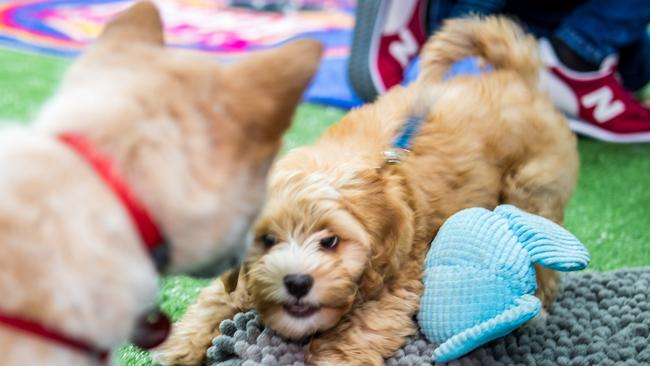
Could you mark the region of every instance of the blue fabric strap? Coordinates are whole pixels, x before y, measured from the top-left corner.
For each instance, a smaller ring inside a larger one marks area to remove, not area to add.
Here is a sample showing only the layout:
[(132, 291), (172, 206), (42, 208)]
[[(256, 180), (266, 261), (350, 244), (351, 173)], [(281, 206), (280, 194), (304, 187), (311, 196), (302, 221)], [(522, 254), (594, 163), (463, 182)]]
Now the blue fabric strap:
[(401, 132), (394, 140), (392, 146), (395, 148), (406, 150), (410, 150), (412, 146), (412, 141), (414, 137), (419, 130), (424, 119), (423, 117), (419, 116), (412, 116), (407, 119)]
[[(456, 61), (450, 68), (448, 72), (444, 75), (443, 79), (447, 81), (461, 75), (467, 75), (476, 76), (491, 72), (493, 69), (491, 65), (481, 66), (480, 58), (473, 56), (468, 56)], [(425, 116), (410, 116), (406, 121), (399, 135), (393, 140), (392, 147), (397, 149), (406, 150), (410, 150), (412, 147), (412, 141), (419, 131)]]

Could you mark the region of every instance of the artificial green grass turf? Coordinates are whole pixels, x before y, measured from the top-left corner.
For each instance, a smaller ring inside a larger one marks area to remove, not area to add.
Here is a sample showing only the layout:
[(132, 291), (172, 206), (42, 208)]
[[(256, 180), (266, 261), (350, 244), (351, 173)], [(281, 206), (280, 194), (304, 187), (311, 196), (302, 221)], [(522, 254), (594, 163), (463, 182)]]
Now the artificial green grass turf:
[(43, 101), (52, 93), (57, 83), (68, 64), (67, 60), (51, 57), (30, 55), (23, 53), (19, 53), (0, 48), (0, 118), (9, 118), (24, 121), (31, 119), (38, 110)]
[[(582, 166), (578, 188), (567, 209), (566, 225), (588, 248), (592, 256), (591, 270), (609, 270), (625, 267), (650, 265), (650, 144), (622, 145), (609, 144), (581, 138), (579, 144)], [(38, 107), (53, 90), (68, 61), (56, 58), (0, 50), (0, 119), (12, 119), (23, 121), (34, 115)], [(285, 137), (284, 150), (314, 141), (326, 127), (341, 117), (344, 112), (333, 108), (304, 104), (298, 110), (292, 127)], [(182, 277), (175, 277), (162, 280), (162, 307), (176, 320), (206, 282)], [(118, 352), (123, 364), (131, 366), (152, 365), (147, 355), (129, 346)]]

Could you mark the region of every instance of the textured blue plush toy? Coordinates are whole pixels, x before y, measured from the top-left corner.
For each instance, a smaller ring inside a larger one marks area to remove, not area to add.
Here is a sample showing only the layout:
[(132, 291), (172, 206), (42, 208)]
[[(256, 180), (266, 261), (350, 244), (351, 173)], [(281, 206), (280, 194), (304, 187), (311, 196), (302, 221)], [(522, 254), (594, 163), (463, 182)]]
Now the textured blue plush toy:
[(508, 334), (537, 315), (541, 309), (541, 302), (533, 295), (536, 289), (536, 277), (533, 263), (560, 271), (571, 271), (584, 269), (589, 262), (589, 254), (577, 238), (560, 226), (542, 217), (530, 214), (510, 205), (500, 205), (493, 211), (482, 208), (465, 209), (450, 217), (440, 229), (425, 260), (424, 292), (418, 317), (421, 330), (429, 340), (439, 345), (433, 355), (434, 361), (445, 362), (453, 360), (494, 339)]

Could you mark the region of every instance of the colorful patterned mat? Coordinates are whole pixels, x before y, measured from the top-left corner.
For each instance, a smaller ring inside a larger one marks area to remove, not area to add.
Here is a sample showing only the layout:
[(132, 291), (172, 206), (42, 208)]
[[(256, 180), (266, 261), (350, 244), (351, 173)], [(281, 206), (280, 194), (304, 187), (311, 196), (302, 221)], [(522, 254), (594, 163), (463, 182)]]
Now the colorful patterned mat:
[[(355, 0), (154, 0), (160, 9), (164, 20), (167, 43), (173, 46), (193, 48), (203, 50), (222, 60), (240, 56), (248, 51), (278, 46), (290, 40), (307, 37), (319, 39), (326, 47), (323, 63), (305, 98), (310, 101), (347, 107), (361, 103), (353, 94), (346, 77), (346, 63), (349, 50), (354, 17)], [(71, 57), (77, 54), (99, 34), (105, 22), (134, 2), (119, 0), (0, 0), (0, 45), (54, 55)]]

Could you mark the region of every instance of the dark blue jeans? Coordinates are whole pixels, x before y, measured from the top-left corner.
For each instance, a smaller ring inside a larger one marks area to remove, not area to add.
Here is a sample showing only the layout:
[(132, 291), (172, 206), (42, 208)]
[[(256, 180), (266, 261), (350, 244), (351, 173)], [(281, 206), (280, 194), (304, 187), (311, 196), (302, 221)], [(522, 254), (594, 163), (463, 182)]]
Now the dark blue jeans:
[(518, 19), (532, 33), (539, 37), (555, 36), (563, 41), (585, 60), (599, 65), (608, 55), (619, 54), (619, 70), (625, 86), (631, 90), (638, 90), (650, 82), (650, 38), (647, 27), (650, 22), (650, 0), (644, 0), (530, 0), (524, 1), (510, 0), (430, 0), (429, 19), (430, 31), (434, 31), (443, 19), (472, 13), (481, 14), (503, 13)]

